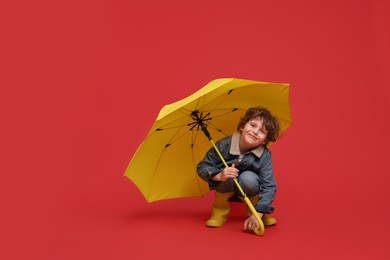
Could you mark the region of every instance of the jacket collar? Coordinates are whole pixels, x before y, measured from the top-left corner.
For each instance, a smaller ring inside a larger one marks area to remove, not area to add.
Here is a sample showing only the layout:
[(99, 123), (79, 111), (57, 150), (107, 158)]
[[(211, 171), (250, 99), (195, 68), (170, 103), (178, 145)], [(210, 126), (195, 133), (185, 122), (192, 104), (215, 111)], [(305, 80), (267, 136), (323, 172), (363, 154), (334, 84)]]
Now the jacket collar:
[[(235, 155), (241, 155), (240, 152), (239, 147), (239, 143), (241, 135), (241, 133), (239, 132), (235, 132), (234, 134), (233, 132), (232, 139), (230, 149), (230, 154)], [(250, 152), (257, 156), (259, 158), (260, 158), (264, 150), (264, 147), (265, 146), (261, 145), (252, 150)]]

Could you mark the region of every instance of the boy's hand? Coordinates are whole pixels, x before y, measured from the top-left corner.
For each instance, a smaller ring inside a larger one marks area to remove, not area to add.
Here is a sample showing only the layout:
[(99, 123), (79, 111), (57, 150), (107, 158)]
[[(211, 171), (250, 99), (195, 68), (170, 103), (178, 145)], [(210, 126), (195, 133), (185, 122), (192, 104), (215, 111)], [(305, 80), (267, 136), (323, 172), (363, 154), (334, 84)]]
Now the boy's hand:
[(224, 168), (224, 170), (220, 173), (220, 177), (221, 181), (225, 181), (231, 178), (236, 178), (238, 175), (239, 170), (236, 167), (235, 169), (235, 164), (233, 164), (231, 165), (233, 166)]
[(221, 181), (223, 182), (231, 178), (236, 178), (238, 175), (239, 170), (236, 167), (235, 169), (235, 164), (231, 164), (233, 165), (231, 167), (227, 167), (223, 169), (223, 171), (213, 177), (212, 180), (217, 181)]
[[(252, 214), (250, 217), (245, 220), (244, 225), (244, 230), (254, 230), (255, 228), (260, 229), (260, 226), (255, 216)], [(259, 215), (260, 219), (263, 217), (263, 214), (258, 212), (256, 213)]]

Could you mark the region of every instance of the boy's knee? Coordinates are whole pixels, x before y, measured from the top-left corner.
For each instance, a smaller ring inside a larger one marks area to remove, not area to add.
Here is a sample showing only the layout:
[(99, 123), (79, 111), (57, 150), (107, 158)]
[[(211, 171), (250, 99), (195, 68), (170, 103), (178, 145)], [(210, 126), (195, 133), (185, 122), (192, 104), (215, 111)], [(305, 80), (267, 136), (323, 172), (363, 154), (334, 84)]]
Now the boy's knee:
[(258, 181), (258, 175), (255, 173), (251, 171), (245, 171), (240, 174), (239, 179), (241, 181), (245, 184), (247, 184), (254, 183)]
[(249, 196), (254, 196), (259, 194), (259, 179), (258, 175), (253, 172), (249, 171), (244, 171), (246, 172), (241, 173), (239, 177), (239, 182), (240, 186), (244, 189), (245, 193)]

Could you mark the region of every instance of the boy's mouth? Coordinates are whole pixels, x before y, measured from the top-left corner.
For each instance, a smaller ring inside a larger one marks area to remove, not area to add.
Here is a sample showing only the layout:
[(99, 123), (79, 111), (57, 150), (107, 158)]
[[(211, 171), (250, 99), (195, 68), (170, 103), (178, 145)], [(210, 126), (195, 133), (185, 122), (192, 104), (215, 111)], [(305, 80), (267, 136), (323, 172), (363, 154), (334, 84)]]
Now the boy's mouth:
[(248, 133), (248, 134), (252, 139), (257, 140), (258, 140), (258, 137), (252, 134)]

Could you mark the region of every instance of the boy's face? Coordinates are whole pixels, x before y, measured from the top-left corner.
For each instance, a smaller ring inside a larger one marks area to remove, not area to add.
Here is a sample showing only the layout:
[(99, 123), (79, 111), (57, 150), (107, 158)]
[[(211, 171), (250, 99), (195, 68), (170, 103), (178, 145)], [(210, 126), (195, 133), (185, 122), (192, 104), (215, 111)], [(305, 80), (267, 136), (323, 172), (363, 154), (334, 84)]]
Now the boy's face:
[(263, 120), (259, 117), (255, 117), (249, 121), (240, 129), (242, 133), (241, 136), (241, 140), (240, 144), (244, 146), (243, 148), (249, 149), (253, 149), (257, 147), (266, 143), (267, 133), (267, 132), (263, 123)]

